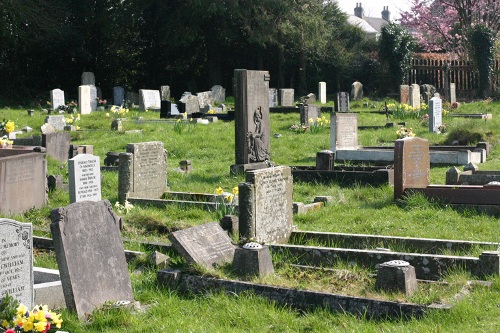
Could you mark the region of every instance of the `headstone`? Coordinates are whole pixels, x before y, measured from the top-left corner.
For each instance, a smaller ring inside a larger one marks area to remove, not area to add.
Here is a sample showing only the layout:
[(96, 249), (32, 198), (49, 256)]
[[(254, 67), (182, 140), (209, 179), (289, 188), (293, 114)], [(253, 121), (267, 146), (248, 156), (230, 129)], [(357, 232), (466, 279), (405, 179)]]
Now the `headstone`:
[(225, 101), (226, 96), (225, 95), (225, 88), (219, 85), (214, 85), (211, 89), (213, 97), (213, 101), (216, 103), (224, 103)]
[(47, 123), (46, 123), (41, 126), (41, 133), (44, 134), (48, 134), (55, 133), (56, 131), (53, 126)]
[(115, 86), (117, 87), (113, 87), (113, 105), (121, 106), (123, 104), (125, 97), (125, 90), (124, 88), (120, 86)]
[(429, 145), (428, 140), (415, 137), (410, 137), (396, 140), (394, 152), (394, 199), (396, 200), (401, 198), (406, 188), (426, 188), (430, 183), (430, 162)]
[(46, 115), (45, 123), (50, 125), (57, 131), (63, 131), (66, 124), (66, 120), (64, 115), (48, 115), (47, 117)]
[(270, 133), (269, 96), (269, 73), (266, 71), (257, 71), (238, 69), (234, 71), (235, 93), (235, 150), (236, 164), (239, 165), (268, 161), (270, 158)]
[(33, 286), (34, 282), (33, 263), (33, 246), (32, 223), (22, 223), (11, 219), (0, 218), (0, 300), (8, 294), (31, 310), (34, 305), (34, 291)]
[(54, 89), (50, 91), (50, 100), (52, 108), (52, 110), (58, 110), (59, 106), (64, 105), (65, 105), (65, 100), (64, 91), (60, 89)]
[(90, 114), (92, 110), (91, 101), (91, 90), (89, 85), (82, 85), (78, 87), (79, 99), (78, 106), (80, 114), (84, 115), (86, 114)]
[(198, 96), (194, 96), (189, 92), (184, 92), (182, 96), (177, 105), (179, 110), (179, 113), (184, 113), (191, 114), (200, 112), (200, 104)]
[(417, 84), (412, 84), (410, 87), (410, 106), (415, 109), (420, 110), (420, 86)]
[(81, 85), (95, 85), (95, 77), (93, 72), (83, 72), (81, 78)]
[(67, 132), (57, 132), (55, 133), (42, 134), (42, 146), (46, 148), (47, 155), (62, 163), (64, 163), (68, 161), (70, 146), (70, 134)]
[(170, 101), (170, 86), (166, 85), (160, 87), (161, 99), (161, 101)]
[(358, 81), (354, 81), (356, 82), (352, 83), (351, 88), (350, 98), (354, 100), (359, 100), (363, 99), (363, 84)]
[(100, 157), (90, 154), (79, 154), (68, 161), (68, 175), (69, 185), (70, 201), (71, 203), (83, 201), (101, 201), (101, 185), (100, 162)]
[(173, 232), (168, 235), (168, 239), (171, 241), (173, 246), (189, 264), (198, 264), (204, 267), (209, 268), (229, 262), (232, 262), (236, 246), (232, 244), (231, 239), (218, 223), (212, 222), (205, 224), (196, 226)]
[(50, 226), (65, 300), (67, 308), (76, 312), (80, 319), (85, 318), (86, 314), (91, 314), (93, 310), (107, 302), (120, 301), (134, 301), (130, 279), (119, 227), (119, 219), (113, 211), (109, 200), (95, 202), (87, 201), (73, 203), (67, 206), (52, 210), (51, 215), (52, 222)]
[(168, 100), (162, 100), (161, 103), (160, 114), (160, 118), (168, 118), (171, 114), (171, 108), (172, 102)]
[(141, 89), (140, 91), (139, 89), (140, 100), (139, 107), (141, 111), (144, 111), (148, 109), (156, 109), (160, 110), (161, 106), (161, 101), (160, 94), (159, 90), (151, 90)]
[(286, 243), (288, 240), (293, 228), (293, 203), (292, 198), (293, 184), (291, 168), (286, 166), (280, 166), (263, 169), (247, 171), (246, 176), (246, 183), (239, 183), (239, 193), (238, 197), (239, 203), (240, 224), (239, 228), (241, 236), (249, 238), (261, 243)]
[(127, 92), (126, 95), (127, 103), (129, 103), (132, 105), (136, 106), (140, 104), (139, 99), (139, 94), (135, 92)]
[(336, 112), (348, 112), (350, 111), (349, 94), (346, 92), (338, 92), (336, 96), (336, 100), (334, 106), (335, 113)]
[(269, 88), (269, 107), (277, 107), (279, 103), (278, 102), (278, 90), (275, 88)]
[(316, 170), (326, 170), (330, 171), (334, 170), (334, 155), (333, 151), (329, 150), (323, 150), (316, 153)]
[(205, 92), (200, 92), (196, 95), (198, 98), (199, 108), (205, 113), (209, 111), (210, 106), (214, 103), (214, 99), (212, 91), (207, 91)]
[(435, 93), (436, 93), (436, 89), (433, 85), (427, 84), (423, 84), (421, 87), (421, 92), (424, 97), (424, 101), (427, 105), (428, 104), (430, 103), (430, 99), (433, 98)]
[(321, 104), (325, 104), (326, 102), (326, 82), (319, 82), (318, 87), (318, 92), (319, 100)]
[(308, 95), (303, 97), (302, 99), (304, 104), (312, 104), (316, 103), (316, 95), (313, 93), (309, 93)]
[(314, 123), (318, 120), (317, 119), (321, 117), (321, 107), (317, 105), (311, 104), (307, 105), (301, 104), (299, 105), (300, 117), (300, 123), (303, 124), (307, 124)]
[(354, 113), (331, 113), (330, 132), (330, 150), (334, 152), (334, 153), (338, 150), (353, 150), (358, 149), (358, 137), (357, 133), (358, 127), (358, 115)]
[(450, 99), (450, 104), (456, 103), (456, 83), (450, 83), (450, 95), (449, 93)]
[(379, 265), (375, 287), (378, 289), (389, 292), (402, 292), (409, 296), (413, 295), (418, 288), (416, 276), (414, 267), (407, 262), (402, 260), (394, 260), (387, 262), (385, 262)]
[(293, 106), (294, 100), (294, 89), (286, 88), (288, 89), (279, 89), (280, 106)]
[(119, 198), (120, 202), (124, 202), (128, 197), (145, 198), (152, 198), (156, 199), (160, 198), (167, 189), (167, 154), (161, 141), (149, 142), (126, 144), (126, 153), (121, 153), (119, 157)]
[(410, 86), (408, 85), (400, 85), (400, 104), (409, 104), (410, 96)]
[(440, 129), (439, 128), (442, 124), (442, 101), (441, 99), (437, 97), (433, 97), (429, 102), (429, 132), (440, 133)]

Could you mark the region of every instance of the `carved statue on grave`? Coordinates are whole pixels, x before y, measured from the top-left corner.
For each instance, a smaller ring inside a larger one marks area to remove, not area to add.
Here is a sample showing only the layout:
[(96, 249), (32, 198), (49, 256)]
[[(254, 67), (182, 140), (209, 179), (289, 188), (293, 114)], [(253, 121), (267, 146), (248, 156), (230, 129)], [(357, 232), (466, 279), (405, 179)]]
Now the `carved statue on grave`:
[(264, 131), (262, 127), (262, 117), (263, 119), (262, 111), (262, 107), (259, 106), (255, 111), (253, 116), (253, 120), (255, 125), (255, 129), (252, 133), (250, 130), (247, 134), (247, 142), (249, 154), (249, 160), (252, 162), (261, 162), (269, 160), (269, 153), (266, 148), (265, 139), (265, 135)]

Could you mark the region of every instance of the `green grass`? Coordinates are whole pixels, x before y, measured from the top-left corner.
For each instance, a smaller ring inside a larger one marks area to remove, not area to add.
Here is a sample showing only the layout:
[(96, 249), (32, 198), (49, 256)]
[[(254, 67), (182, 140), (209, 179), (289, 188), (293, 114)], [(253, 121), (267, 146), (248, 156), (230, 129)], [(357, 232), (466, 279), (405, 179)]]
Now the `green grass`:
[[(499, 277), (489, 278), (495, 284), (491, 290), (475, 286), (450, 312), (430, 313), (421, 319), (376, 321), (320, 310), (305, 313), (275, 304), (250, 293), (238, 296), (215, 293), (203, 296), (183, 295), (157, 285), (154, 271), (147, 268), (140, 273), (131, 265), (131, 274), (135, 298), (145, 306), (143, 313), (126, 310), (106, 309), (95, 312), (89, 323), (79, 322), (74, 315), (65, 311), (63, 329), (72, 332), (375, 332), (495, 332), (500, 325), (497, 319), (500, 315)], [(294, 217), (294, 223), (299, 230), (305, 230), (498, 242), (500, 228), (497, 218), (468, 211), (460, 212), (418, 196), (411, 196), (401, 203), (393, 203), (393, 190), (389, 185), (377, 187), (354, 184), (341, 186), (295, 182), (293, 200), (310, 203), (316, 195), (330, 195), (335, 201), (323, 209)], [(73, 144), (89, 144), (94, 146), (94, 153), (103, 161), (108, 151), (124, 152), (127, 143), (162, 140), (168, 153), (168, 182), (171, 190), (213, 193), (219, 185), (228, 192), (244, 180), (244, 176), (230, 176), (228, 167), (235, 162), (234, 122), (220, 122), (175, 130), (175, 123), (136, 123), (134, 118), (157, 119), (160, 115), (154, 112), (142, 113), (132, 109), (123, 122), (124, 131), (141, 129), (141, 133), (129, 134), (109, 131), (111, 120), (102, 111), (82, 116), (79, 122), (80, 130), (71, 134)], [(125, 228), (122, 233), (124, 238), (142, 241), (166, 241), (167, 232), (217, 220), (217, 213), (168, 205), (165, 208), (136, 207), (125, 216)], [(314, 165), (316, 152), (329, 148), (329, 130), (321, 128), (315, 133), (296, 134), (288, 129), (299, 122), (299, 114), (271, 114), (271, 160), (278, 165)], [(500, 151), (497, 146), (500, 124), (500, 103), (463, 103), (460, 109), (453, 111), (462, 113), (485, 112), (493, 113), (493, 120), (484, 120), (443, 117), (450, 133), (463, 128), (485, 135), (494, 145), (486, 163), (480, 165), (480, 170), (500, 170)], [(47, 207), (8, 217), (21, 221), (32, 222), (36, 228), (48, 230), (51, 209), (69, 204), (69, 195), (62, 191), (50, 192)], [(31, 134), (39, 134), (46, 115), (37, 110), (32, 118), (23, 109), (0, 109), (0, 118), (13, 119), (18, 130), (27, 125), (35, 129)], [(282, 282), (294, 286), (327, 285), (343, 278), (330, 280), (329, 276), (297, 273), (289, 268), (277, 267), (277, 271), (284, 277)], [(386, 115), (368, 112), (381, 109), (382, 101), (364, 101), (351, 104), (353, 111), (359, 112), (359, 125), (386, 125)], [(359, 144), (364, 145), (393, 145), (398, 127), (359, 131)], [(402, 119), (390, 118), (389, 122), (405, 121), (416, 135), (427, 139), (433, 144), (445, 144), (448, 134), (431, 134), (419, 119)], [(114, 172), (103, 172), (102, 196), (113, 204), (117, 199), (118, 175)], [(438, 300), (442, 296), (432, 286), (419, 293), (410, 300), (426, 302)], [(35, 257), (35, 265), (53, 268), (57, 265), (51, 254), (40, 250)], [(443, 298), (449, 299), (469, 276), (457, 272), (445, 278), (456, 288)], [(67, 180), (67, 165), (49, 159), (48, 174), (60, 174)], [(444, 185), (446, 167), (432, 167), (431, 183)], [(192, 159), (193, 171), (189, 175), (177, 171), (180, 160)], [(127, 248), (137, 250), (143, 247), (126, 243)], [(174, 256), (174, 265), (183, 265), (182, 260)], [(355, 283), (352, 288), (362, 288), (362, 284)], [(355, 270), (350, 270), (352, 275), (362, 274)], [(282, 137), (274, 137), (278, 132)]]

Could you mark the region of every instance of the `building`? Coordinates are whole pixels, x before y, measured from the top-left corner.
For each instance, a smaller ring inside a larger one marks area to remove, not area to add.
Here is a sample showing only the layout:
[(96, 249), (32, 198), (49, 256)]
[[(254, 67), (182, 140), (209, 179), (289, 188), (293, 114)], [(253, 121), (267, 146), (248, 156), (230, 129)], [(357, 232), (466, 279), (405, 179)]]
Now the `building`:
[(381, 17), (368, 17), (364, 15), (364, 11), (361, 3), (356, 3), (356, 7), (354, 9), (354, 15), (348, 15), (348, 23), (351, 25), (357, 26), (363, 30), (367, 35), (371, 36), (377, 40), (380, 36), (383, 26), (390, 23), (390, 12), (388, 6), (384, 6), (381, 13)]

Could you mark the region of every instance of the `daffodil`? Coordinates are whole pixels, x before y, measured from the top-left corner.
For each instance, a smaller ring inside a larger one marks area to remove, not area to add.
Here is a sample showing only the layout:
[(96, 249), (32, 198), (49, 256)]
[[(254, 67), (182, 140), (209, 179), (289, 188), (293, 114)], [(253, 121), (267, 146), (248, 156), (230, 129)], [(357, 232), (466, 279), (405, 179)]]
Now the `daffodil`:
[[(42, 322), (44, 321), (40, 322), (34, 323), (34, 327), (37, 332), (41, 332), (45, 331), (47, 326), (47, 322)], [(49, 326), (50, 328), (50, 324), (48, 324)]]
[(219, 195), (223, 194), (224, 191), (223, 190), (220, 186), (216, 189), (216, 194)]
[(232, 191), (234, 195), (238, 195), (239, 193), (239, 188), (237, 187), (233, 187)]
[(9, 323), (7, 320), (3, 319), (2, 324), (1, 322), (1, 326), (5, 328), (8, 327)]
[(229, 194), (225, 196), (225, 200), (230, 203), (233, 201), (234, 196), (231, 194)]
[(14, 132), (15, 124), (13, 121), (8, 121), (5, 125), (5, 131), (8, 133), (12, 132), (13, 130)]
[(17, 309), (17, 314), (21, 316), (25, 315), (27, 311), (27, 308), (24, 304), (20, 304)]

